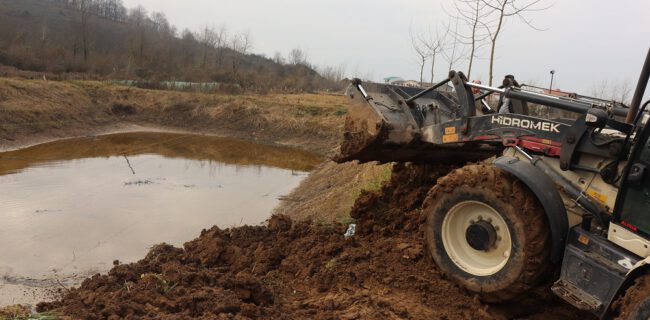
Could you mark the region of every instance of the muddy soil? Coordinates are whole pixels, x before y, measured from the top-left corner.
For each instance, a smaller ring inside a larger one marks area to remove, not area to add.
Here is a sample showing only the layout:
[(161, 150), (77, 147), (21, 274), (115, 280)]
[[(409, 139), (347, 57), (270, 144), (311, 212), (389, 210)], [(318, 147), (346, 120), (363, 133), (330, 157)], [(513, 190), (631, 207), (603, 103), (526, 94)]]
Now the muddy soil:
[(449, 169), (399, 164), (395, 166), (392, 178), (380, 191), (363, 193), (354, 205), (352, 215), (357, 221), (356, 235), (348, 238), (344, 236), (346, 225), (318, 225), (309, 221), (295, 222), (283, 215), (273, 216), (266, 227), (242, 227), (222, 230), (216, 227), (202, 231), (199, 237), (179, 248), (163, 244), (154, 247), (144, 259), (135, 264), (117, 264), (108, 274), (93, 276), (55, 302), (39, 304), (39, 311), (86, 319), (150, 318), (271, 319), (505, 319), (525, 317), (531, 319), (590, 319), (558, 301), (544, 288), (537, 290), (529, 297), (517, 302), (499, 306), (486, 305), (442, 277), (433, 265), (423, 243), (419, 208), (431, 185)]

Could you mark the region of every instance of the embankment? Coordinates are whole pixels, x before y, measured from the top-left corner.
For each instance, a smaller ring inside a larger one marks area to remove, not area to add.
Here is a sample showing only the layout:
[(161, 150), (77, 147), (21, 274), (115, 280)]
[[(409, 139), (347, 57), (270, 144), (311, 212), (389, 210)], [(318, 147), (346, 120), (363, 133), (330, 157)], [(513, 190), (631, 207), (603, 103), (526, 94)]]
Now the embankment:
[(323, 155), (329, 155), (338, 144), (347, 110), (344, 97), (325, 94), (277, 94), (255, 95), (251, 94), (231, 95), (147, 90), (92, 81), (74, 81), (66, 82), (0, 78), (0, 149), (8, 149), (54, 139), (118, 131), (139, 126), (177, 130), (233, 137), (268, 144), (276, 144), (296, 147)]

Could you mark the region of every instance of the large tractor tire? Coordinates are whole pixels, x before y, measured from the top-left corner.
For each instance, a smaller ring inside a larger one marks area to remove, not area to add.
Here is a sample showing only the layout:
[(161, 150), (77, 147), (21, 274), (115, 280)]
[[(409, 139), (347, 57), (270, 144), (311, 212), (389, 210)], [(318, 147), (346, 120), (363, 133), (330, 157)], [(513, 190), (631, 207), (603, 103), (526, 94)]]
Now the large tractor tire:
[(431, 189), (423, 207), (423, 213), (426, 217), (426, 232), (427, 244), (435, 262), (441, 271), (466, 289), (477, 294), (485, 302), (501, 302), (514, 299), (537, 284), (545, 271), (550, 270), (550, 252), (551, 246), (550, 231), (545, 213), (538, 200), (528, 187), (513, 176), (493, 166), (484, 164), (475, 164), (458, 169), (439, 179), (436, 186)]
[(650, 319), (650, 274), (646, 274), (636, 279), (633, 285), (629, 287), (619, 299), (613, 305), (615, 317), (616, 320), (645, 320)]

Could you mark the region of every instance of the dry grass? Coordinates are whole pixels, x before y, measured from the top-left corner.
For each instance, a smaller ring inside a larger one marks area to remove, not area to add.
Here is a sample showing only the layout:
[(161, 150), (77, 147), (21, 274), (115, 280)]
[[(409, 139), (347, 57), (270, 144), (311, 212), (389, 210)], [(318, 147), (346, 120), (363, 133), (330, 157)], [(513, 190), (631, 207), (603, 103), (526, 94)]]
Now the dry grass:
[(347, 111), (345, 97), (323, 94), (273, 94), (259, 95), (249, 94), (233, 95), (220, 93), (214, 94), (149, 90), (115, 85), (97, 81), (68, 81), (64, 82), (0, 78), (0, 147), (9, 142), (45, 134), (54, 137), (70, 136), (79, 132), (92, 132), (99, 127), (126, 123), (171, 128), (236, 137), (263, 143), (295, 146), (324, 155), (329, 154), (338, 144)]
[(384, 182), (388, 181), (392, 173), (392, 164), (380, 165), (376, 163), (359, 164), (354, 162), (339, 164), (332, 162), (327, 162), (322, 164), (317, 168), (289, 195), (282, 202), (276, 209), (274, 213), (286, 214), (297, 220), (311, 219), (318, 223), (329, 223), (334, 222), (347, 223), (351, 221), (349, 214), (354, 203), (363, 190), (372, 191), (380, 189)]

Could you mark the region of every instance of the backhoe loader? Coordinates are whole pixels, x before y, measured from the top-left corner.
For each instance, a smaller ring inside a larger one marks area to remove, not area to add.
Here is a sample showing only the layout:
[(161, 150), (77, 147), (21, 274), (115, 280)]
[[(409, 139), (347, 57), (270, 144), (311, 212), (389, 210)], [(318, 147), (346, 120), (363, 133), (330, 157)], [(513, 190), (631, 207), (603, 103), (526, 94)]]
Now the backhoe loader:
[[(650, 319), (650, 155), (650, 129), (646, 108), (650, 101), (642, 103), (650, 72), (650, 49), (630, 105), (575, 94), (559, 96), (525, 89), (505, 80), (503, 86), (491, 87), (470, 82), (462, 72), (451, 71), (446, 80), (425, 89), (362, 82), (355, 78), (346, 92), (352, 102), (345, 126), (344, 140), (337, 161), (411, 162), (453, 164), (461, 166), (440, 179), (430, 191), (422, 208), (423, 228), (428, 248), (437, 267), (451, 279), (486, 302), (500, 302), (516, 299), (555, 274), (551, 291), (575, 307), (592, 313), (601, 319)], [(554, 118), (534, 116), (532, 111), (540, 106), (561, 110), (572, 116)], [(499, 104), (491, 107), (484, 98), (498, 96)]]

